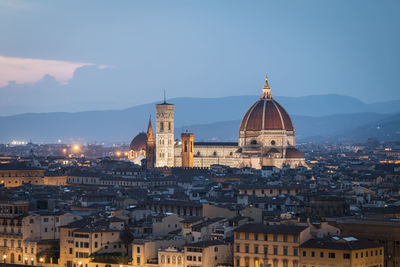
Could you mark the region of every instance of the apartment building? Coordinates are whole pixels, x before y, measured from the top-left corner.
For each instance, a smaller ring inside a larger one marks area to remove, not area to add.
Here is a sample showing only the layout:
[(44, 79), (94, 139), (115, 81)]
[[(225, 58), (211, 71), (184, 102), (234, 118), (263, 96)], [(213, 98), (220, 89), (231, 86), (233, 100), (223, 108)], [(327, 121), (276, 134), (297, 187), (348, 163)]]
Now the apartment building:
[(384, 267), (384, 246), (374, 242), (361, 240), (352, 237), (344, 238), (333, 237), (335, 238), (311, 239), (307, 241), (300, 246), (300, 257), (301, 267), (325, 266), (336, 267), (356, 267), (360, 266), (367, 267)]
[(299, 246), (306, 241), (311, 238), (310, 228), (308, 226), (286, 225), (247, 224), (239, 227), (234, 230), (234, 243), (233, 247), (234, 259), (233, 257), (235, 267), (243, 266), (248, 267), (299, 267), (300, 259)]

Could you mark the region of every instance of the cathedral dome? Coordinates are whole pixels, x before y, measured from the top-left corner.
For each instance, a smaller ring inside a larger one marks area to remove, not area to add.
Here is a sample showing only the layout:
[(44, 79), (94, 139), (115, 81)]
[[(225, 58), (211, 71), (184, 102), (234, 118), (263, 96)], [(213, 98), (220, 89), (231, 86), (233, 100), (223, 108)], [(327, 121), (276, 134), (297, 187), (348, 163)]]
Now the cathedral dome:
[(304, 158), (303, 154), (298, 150), (294, 147), (289, 147), (288, 149), (287, 147), (286, 154), (286, 158)]
[(275, 130), (279, 130), (294, 131), (294, 128), (291, 119), (289, 115), (283, 107), (276, 101), (272, 98), (267, 78), (266, 79), (263, 89), (263, 93), (260, 99), (253, 104), (248, 110), (242, 119), (240, 127), (240, 131), (252, 131)]
[(130, 144), (130, 150), (139, 151), (145, 149), (146, 149), (146, 133), (142, 132), (140, 133), (134, 137)]

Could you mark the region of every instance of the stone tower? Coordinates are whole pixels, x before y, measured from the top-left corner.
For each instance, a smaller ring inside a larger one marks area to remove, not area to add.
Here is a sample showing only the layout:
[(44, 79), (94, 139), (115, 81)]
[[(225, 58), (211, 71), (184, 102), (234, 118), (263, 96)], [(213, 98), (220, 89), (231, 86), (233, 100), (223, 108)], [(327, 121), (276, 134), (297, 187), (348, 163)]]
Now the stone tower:
[(193, 152), (194, 134), (192, 133), (183, 133), (181, 134), (182, 144), (182, 167), (187, 168), (193, 168)]
[(146, 135), (146, 165), (147, 169), (151, 169), (155, 167), (155, 143), (154, 134), (151, 122), (151, 116), (149, 120), (148, 129)]
[(175, 108), (173, 104), (169, 104), (165, 101), (161, 104), (157, 104), (156, 107), (156, 162), (155, 167), (174, 167), (174, 108)]

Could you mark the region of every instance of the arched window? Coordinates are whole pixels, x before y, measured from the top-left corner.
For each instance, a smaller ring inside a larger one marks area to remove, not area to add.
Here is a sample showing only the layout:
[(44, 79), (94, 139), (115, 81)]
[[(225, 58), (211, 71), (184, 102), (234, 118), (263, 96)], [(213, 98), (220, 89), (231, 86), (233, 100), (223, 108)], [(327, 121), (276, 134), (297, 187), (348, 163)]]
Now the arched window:
[(178, 256), (178, 264), (181, 264), (182, 262), (181, 256)]
[(251, 143), (253, 145), (257, 144), (257, 141), (256, 140), (252, 140)]
[(275, 145), (276, 144), (275, 140), (272, 140), (271, 143), (271, 145)]
[(163, 254), (161, 257), (161, 263), (165, 263), (165, 256)]
[(164, 123), (162, 122), (160, 122), (160, 131), (164, 131)]
[(217, 152), (215, 150), (213, 153), (214, 156), (217, 156)]
[(172, 259), (172, 264), (176, 264), (176, 256), (173, 256)]

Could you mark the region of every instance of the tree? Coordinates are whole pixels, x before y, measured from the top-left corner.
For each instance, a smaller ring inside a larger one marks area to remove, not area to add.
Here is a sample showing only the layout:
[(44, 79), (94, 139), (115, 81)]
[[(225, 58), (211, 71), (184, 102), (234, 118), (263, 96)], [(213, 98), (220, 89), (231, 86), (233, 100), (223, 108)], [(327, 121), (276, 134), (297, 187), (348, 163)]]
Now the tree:
[(126, 228), (120, 232), (120, 239), (121, 243), (125, 245), (126, 249), (126, 254), (129, 255), (129, 245), (133, 242), (134, 238), (134, 237), (131, 231), (127, 228)]

